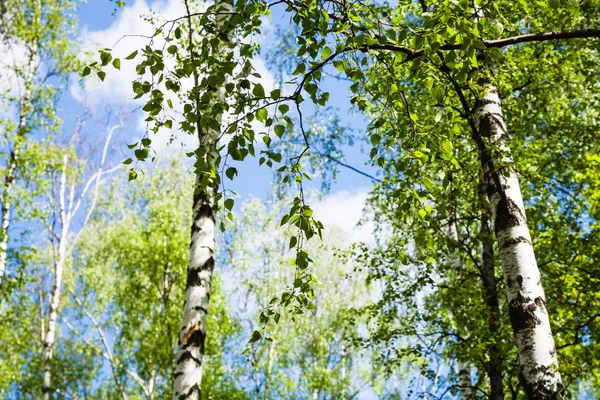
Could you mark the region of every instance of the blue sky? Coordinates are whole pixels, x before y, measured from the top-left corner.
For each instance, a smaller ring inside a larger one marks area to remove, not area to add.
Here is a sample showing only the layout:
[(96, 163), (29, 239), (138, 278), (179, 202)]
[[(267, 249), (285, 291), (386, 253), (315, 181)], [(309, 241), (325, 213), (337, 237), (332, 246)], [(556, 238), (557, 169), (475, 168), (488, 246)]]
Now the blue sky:
[[(124, 146), (125, 142), (135, 142), (143, 133), (142, 112), (131, 113), (139, 103), (132, 102), (131, 82), (133, 63), (129, 62), (130, 73), (123, 62), (122, 71), (110, 70), (104, 83), (94, 77), (86, 82), (86, 88), (83, 92), (78, 86), (76, 79), (72, 80), (70, 89), (63, 100), (61, 116), (65, 122), (65, 129), (70, 129), (76, 115), (81, 112), (80, 102), (84, 101), (92, 105), (94, 119), (106, 120), (107, 108), (113, 109), (113, 116), (120, 110), (127, 113), (127, 129), (121, 132), (121, 147), (112, 149), (116, 159), (124, 159), (128, 157), (128, 151)], [(107, 1), (94, 0), (86, 4), (81, 4), (78, 11), (79, 23), (77, 35), (89, 50), (102, 46), (111, 47), (117, 39), (124, 35), (150, 31), (151, 26), (143, 22), (138, 16), (145, 13), (151, 8), (166, 15), (180, 15), (182, 2), (178, 0), (166, 0), (147, 2), (139, 0), (126, 2), (128, 6), (114, 14)], [(240, 174), (236, 181), (227, 184), (243, 198), (252, 195), (263, 198), (268, 193), (272, 171), (264, 167), (259, 167), (256, 160), (248, 159), (239, 170)], [(330, 79), (323, 87), (331, 93), (331, 104), (343, 111), (339, 113), (342, 125), (350, 126), (360, 134), (366, 125), (362, 117), (345, 112), (349, 107), (350, 93), (346, 83)], [(364, 197), (371, 186), (371, 181), (353, 171), (342, 167), (337, 180), (332, 186), (332, 194)], [(368, 157), (361, 151), (361, 146), (344, 147), (345, 162), (351, 165), (374, 175), (376, 170), (364, 164)], [(116, 55), (128, 55), (135, 47), (146, 43), (145, 39), (127, 38), (115, 48)], [(265, 87), (277, 85), (268, 68), (260, 59), (257, 66), (266, 82)], [(274, 9), (273, 18), (268, 24), (285, 26), (286, 22), (282, 17), (282, 9)], [(264, 52), (273, 42), (274, 29), (272, 27), (260, 41)], [(302, 112), (310, 117), (312, 110), (307, 104)], [(321, 186), (318, 181), (311, 184), (316, 189)], [(161, 153), (161, 147), (159, 143), (157, 151)], [(186, 149), (193, 147), (193, 142)]]
[[(93, 78), (85, 82), (85, 89), (80, 88), (77, 77), (73, 78), (61, 104), (61, 117), (67, 130), (72, 129), (74, 118), (82, 112), (84, 103), (88, 104), (93, 114), (88, 123), (88, 137), (102, 142), (101, 135), (94, 135), (95, 131), (104, 129), (102, 125), (107, 118), (108, 110), (112, 110), (112, 121), (119, 112), (125, 113), (125, 128), (119, 132), (120, 139), (112, 150), (112, 164), (115, 165), (131, 155), (125, 144), (137, 141), (143, 134), (142, 113), (135, 110), (139, 104), (131, 100), (133, 96), (131, 89), (132, 71), (122, 63), (122, 71), (109, 70), (105, 83)], [(76, 36), (90, 50), (99, 47), (111, 47), (122, 35), (139, 33), (145, 27), (138, 15), (148, 12), (149, 7), (169, 15), (181, 15), (181, 0), (163, 0), (148, 3), (140, 0), (128, 1), (128, 5), (114, 16), (107, 0), (93, 0), (86, 4), (81, 4), (78, 11), (79, 25)], [(326, 228), (335, 225), (349, 232), (353, 241), (372, 241), (373, 223), (357, 227), (368, 192), (372, 186), (371, 180), (341, 166), (337, 181), (332, 184), (330, 192), (313, 206), (316, 218), (322, 220)], [(267, 198), (273, 172), (265, 166), (259, 167), (257, 160), (249, 158), (244, 162), (243, 167), (238, 167), (239, 175), (233, 183), (227, 181), (227, 186), (237, 192), (242, 200), (252, 196)], [(324, 89), (331, 92), (331, 104), (344, 111), (349, 108), (350, 92), (346, 83), (331, 80), (325, 83)], [(367, 157), (361, 150), (361, 145), (344, 148), (344, 162), (373, 175), (377, 174), (374, 169), (365, 165)], [(342, 125), (351, 126), (359, 135), (366, 125), (364, 118), (350, 113), (339, 113)], [(115, 50), (116, 56), (125, 57), (135, 48), (145, 44), (143, 39), (124, 40)], [(263, 84), (266, 88), (276, 84), (264, 62), (258, 59), (256, 67), (268, 82)], [(158, 144), (157, 152), (178, 153), (182, 158), (185, 151), (179, 148), (174, 150)], [(260, 39), (264, 49), (273, 43), (273, 28), (271, 33)], [(270, 24), (287, 24), (277, 10)], [(360, 398), (364, 400), (376, 398), (371, 389), (365, 389)], [(321, 187), (319, 180), (306, 184), (305, 190), (317, 189)], [(309, 117), (313, 109), (306, 105), (302, 112)], [(193, 147), (194, 143), (192, 138), (188, 145)], [(161, 142), (153, 139), (156, 144)]]

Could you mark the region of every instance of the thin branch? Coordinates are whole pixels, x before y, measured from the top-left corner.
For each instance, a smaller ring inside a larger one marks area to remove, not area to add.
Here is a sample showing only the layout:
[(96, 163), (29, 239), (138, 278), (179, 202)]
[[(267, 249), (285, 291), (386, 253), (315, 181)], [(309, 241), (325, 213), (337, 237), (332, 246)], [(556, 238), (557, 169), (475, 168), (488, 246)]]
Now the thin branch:
[(343, 167), (347, 168), (378, 183), (382, 183), (384, 182), (380, 179), (369, 174), (354, 167), (339, 160), (335, 158), (329, 154), (325, 154), (318, 152), (314, 152), (319, 156), (327, 158)]
[[(104, 331), (97, 320), (95, 318), (83, 305), (82, 301), (76, 294), (73, 289), (69, 289), (69, 292), (73, 297), (78, 305), (92, 324), (93, 324), (101, 339), (104, 347), (103, 357), (107, 359), (111, 365), (111, 368), (113, 372), (113, 376), (116, 384), (119, 389), (124, 400), (127, 400), (127, 395), (118, 377), (116, 369), (118, 363), (120, 366), (125, 367), (119, 361), (115, 359), (111, 351)], [(149, 393), (147, 387), (142, 379), (134, 372), (123, 368), (128, 375), (141, 387), (145, 394), (145, 395), (149, 397)]]

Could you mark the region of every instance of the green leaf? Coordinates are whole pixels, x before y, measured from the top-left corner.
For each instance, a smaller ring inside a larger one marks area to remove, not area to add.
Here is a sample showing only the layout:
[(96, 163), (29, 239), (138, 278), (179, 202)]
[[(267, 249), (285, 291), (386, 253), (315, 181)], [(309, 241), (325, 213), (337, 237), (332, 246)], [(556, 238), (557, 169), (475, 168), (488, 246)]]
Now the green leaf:
[(256, 97), (260, 98), (264, 98), (265, 96), (265, 92), (263, 86), (260, 84), (256, 84), (253, 89), (253, 93)]
[(130, 56), (125, 57), (126, 60), (130, 60), (134, 59), (137, 55), (138, 51), (136, 50), (129, 55)]
[(268, 113), (265, 107), (256, 112), (256, 117), (259, 121), (263, 122), (266, 121), (267, 117), (268, 117)]
[(276, 135), (280, 138), (282, 137), (285, 131), (285, 127), (282, 125), (277, 125), (274, 127), (274, 131)]
[(447, 139), (443, 142), (442, 149), (446, 154), (451, 154), (452, 152), (452, 146), (451, 142)]
[(306, 65), (303, 63), (302, 63), (297, 66), (297, 68), (293, 71), (292, 75), (296, 75), (303, 74), (306, 70)]
[(278, 100), (280, 96), (281, 92), (281, 90), (280, 89), (276, 89), (270, 92), (271, 99), (272, 98), (274, 100)]
[(230, 211), (231, 211), (234, 205), (234, 200), (230, 198), (224, 201), (225, 208)]
[(452, 157), (450, 161), (451, 161), (454, 166), (458, 169), (460, 169), (461, 168), (457, 160), (453, 157)]
[(91, 70), (89, 66), (85, 66), (83, 70), (81, 75), (83, 76), (81, 77), (84, 77), (90, 74), (91, 72)]
[(97, 75), (100, 79), (101, 81), (105, 81), (104, 80), (106, 76), (106, 73), (103, 71), (99, 71), (98, 70)]
[(261, 333), (257, 330), (253, 331), (253, 332), (249, 341), (249, 343), (253, 343), (256, 342), (262, 338), (262, 337)]
[(372, 134), (370, 137), (371, 142), (373, 146), (376, 146), (381, 140), (381, 136), (377, 134)]
[(115, 58), (112, 63), (113, 67), (119, 70), (120, 70), (121, 62), (119, 58)]
[(233, 167), (229, 167), (228, 169), (227, 167), (226, 173), (225, 171), (227, 177), (231, 180), (233, 180), (235, 175), (237, 175), (237, 169)]
[(137, 173), (133, 168), (129, 170), (128, 177), (128, 181), (131, 181), (136, 179), (138, 174)]

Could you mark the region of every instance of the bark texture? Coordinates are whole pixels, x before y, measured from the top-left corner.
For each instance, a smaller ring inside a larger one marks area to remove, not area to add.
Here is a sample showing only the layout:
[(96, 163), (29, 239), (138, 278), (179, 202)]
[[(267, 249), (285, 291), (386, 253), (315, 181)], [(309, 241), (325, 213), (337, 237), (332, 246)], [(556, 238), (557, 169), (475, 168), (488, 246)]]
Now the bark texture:
[[(448, 228), (448, 234), (454, 248), (450, 255), (452, 266), (458, 273), (460, 279), (460, 277), (463, 267), (459, 254), (456, 248), (459, 242), (459, 233), (456, 210), (452, 210), (451, 213)], [(464, 358), (459, 355), (458, 358), (458, 372), (457, 370), (459, 384), (461, 391), (461, 398), (464, 400), (468, 400), (473, 398), (473, 389), (470, 374), (470, 363)], [(466, 341), (468, 338), (468, 333), (465, 327), (457, 326), (462, 342)]]
[(489, 216), (486, 211), (482, 216), (482, 221), (481, 230), (483, 271), (482, 275), (484, 287), (485, 300), (488, 308), (488, 325), (491, 341), (487, 349), (489, 358), (488, 373), (491, 391), (490, 396), (490, 400), (504, 400), (504, 394), (502, 368), (502, 353), (500, 347), (496, 342), (500, 326), (500, 313), (496, 278), (494, 268), (494, 256), (493, 241), (489, 221)]
[[(71, 219), (66, 206), (66, 190), (67, 182), (66, 171), (68, 159), (66, 154), (63, 159), (63, 167), (61, 174), (59, 185), (59, 215), (61, 226), (61, 232), (58, 241), (58, 247), (55, 255), (54, 268), (54, 279), (48, 313), (48, 319), (47, 330), (44, 336), (44, 370), (42, 386), (43, 396), (43, 400), (50, 400), (52, 391), (52, 368), (53, 349), (55, 344), (56, 338), (58, 314), (61, 296), (62, 279), (67, 250), (67, 236), (69, 231)], [(69, 198), (69, 204), (72, 204), (72, 198)], [(74, 192), (72, 189), (69, 194), (72, 196)]]
[(507, 291), (511, 324), (518, 344), (521, 373), (524, 388), (529, 399), (563, 399), (564, 390), (558, 368), (555, 343), (551, 331), (544, 292), (527, 223), (518, 177), (511, 165), (512, 161), (509, 148), (507, 130), (497, 89), (489, 83), (484, 85), (485, 92), (475, 105), (474, 123), (479, 142), (487, 192), (494, 223), (495, 230)]
[(31, 110), (31, 101), (33, 82), (36, 70), (36, 59), (39, 44), (36, 38), (31, 45), (28, 60), (23, 96), (20, 100), (19, 109), (19, 121), (13, 146), (8, 158), (7, 172), (4, 180), (2, 198), (2, 219), (0, 223), (0, 287), (1, 287), (6, 269), (7, 255), (9, 236), (10, 216), (12, 205), (12, 192), (16, 177), (22, 142), (28, 130), (28, 122)]
[(214, 196), (212, 192), (202, 191), (194, 195), (193, 204), (193, 217), (189, 261), (182, 326), (179, 335), (179, 349), (175, 369), (173, 398), (181, 400), (186, 399), (199, 400), (201, 391), (202, 363), (206, 333), (206, 325), (210, 294), (210, 289), (214, 264), (213, 254), (215, 239)]
[[(199, 400), (201, 396), (202, 365), (207, 331), (207, 319), (214, 262), (213, 254), (215, 245), (215, 197), (218, 186), (214, 183), (207, 186), (202, 184), (204, 176), (217, 162), (218, 156), (216, 149), (219, 132), (209, 128), (204, 122), (208, 118), (198, 118), (197, 129), (200, 147), (205, 149), (204, 156), (198, 159), (196, 165), (197, 178), (194, 193), (189, 259), (182, 324), (179, 334), (179, 347), (174, 371), (173, 400)], [(191, 60), (194, 64), (194, 30), (188, 1), (185, 2), (188, 14), (189, 44)], [(222, 102), (224, 95), (224, 88), (212, 88), (215, 103)], [(227, 1), (216, 1), (215, 6), (222, 12), (231, 10), (231, 3)], [(213, 118), (222, 121), (222, 111), (213, 109)], [(194, 69), (194, 87), (199, 88), (199, 73)], [(196, 111), (201, 112), (199, 94), (196, 96)], [(227, 41), (227, 31), (222, 29), (221, 40)], [(220, 25), (225, 21), (219, 17), (216, 22)]]

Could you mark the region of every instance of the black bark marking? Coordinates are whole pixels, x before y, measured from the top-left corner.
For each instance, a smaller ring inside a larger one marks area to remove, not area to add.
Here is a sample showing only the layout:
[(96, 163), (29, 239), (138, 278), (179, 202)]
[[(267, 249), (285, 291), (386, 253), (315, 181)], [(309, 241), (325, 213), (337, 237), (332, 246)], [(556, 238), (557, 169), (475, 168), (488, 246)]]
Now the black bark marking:
[(537, 306), (543, 311), (545, 312), (546, 308), (545, 306), (546, 306), (545, 300), (541, 297), (536, 297), (534, 301)]
[(523, 287), (523, 283), (524, 279), (522, 275), (518, 275), (517, 277), (517, 281), (518, 283), (520, 288), (522, 289)]
[[(494, 255), (493, 244), (489, 224), (489, 218), (487, 212), (482, 214), (481, 234), (482, 242), (482, 258), (484, 270), (482, 277), (484, 281), (485, 299), (489, 312), (487, 318), (490, 338), (497, 338), (500, 325), (500, 316), (497, 284), (494, 269)], [(496, 342), (493, 340), (487, 345), (487, 350), (489, 357), (489, 362), (487, 366), (487, 370), (490, 381), (490, 390), (491, 388), (490, 400), (504, 400), (504, 395), (502, 363), (502, 351)], [(487, 211), (487, 205), (484, 206)]]
[(208, 313), (207, 309), (201, 306), (197, 306), (193, 307), (193, 310), (198, 311), (202, 311), (206, 314), (208, 314)]
[(205, 348), (204, 349), (205, 342), (205, 338), (206, 336), (204, 331), (199, 329), (191, 333), (185, 344), (182, 345), (182, 348), (187, 348), (191, 346), (195, 347), (199, 347), (201, 355), (202, 354), (204, 354)]
[(541, 324), (541, 321), (534, 313), (537, 308), (536, 302), (531, 302), (531, 299), (523, 297), (519, 291), (516, 298), (511, 301), (509, 305), (509, 312), (511, 323), (513, 330), (516, 334), (525, 329), (531, 328)]
[[(492, 100), (484, 98), (483, 99), (479, 99), (477, 102), (477, 108), (480, 108), (484, 106), (489, 104), (493, 104), (500, 105), (500, 102), (495, 100)], [(488, 92), (491, 93), (495, 93), (493, 92)]]
[(199, 359), (193, 356), (191, 352), (189, 350), (182, 352), (182, 353), (177, 360), (177, 364), (183, 363), (184, 362), (188, 360), (192, 360), (193, 361), (198, 365), (202, 365), (202, 361)]
[(202, 286), (201, 273), (205, 271), (213, 271), (214, 265), (214, 261), (213, 257), (211, 257), (207, 260), (199, 267), (189, 271), (188, 272), (187, 276), (186, 289), (190, 287), (197, 286)]
[(201, 192), (194, 195), (193, 200), (193, 207), (194, 213), (192, 225), (191, 229), (192, 231), (192, 236), (200, 231), (200, 226), (196, 223), (206, 218), (211, 220), (215, 223), (214, 212), (208, 200), (208, 196), (205, 192)]
[(539, 376), (536, 381), (528, 382), (522, 374), (520, 374), (520, 379), (527, 395), (527, 399), (540, 400), (561, 400), (565, 399), (565, 391), (564, 387), (560, 381), (553, 388), (550, 382), (555, 382), (558, 380), (556, 376), (558, 372), (551, 366), (541, 366), (538, 368), (534, 368), (531, 372), (537, 376)]
[(520, 243), (525, 243), (531, 245), (532, 245), (531, 241), (526, 238), (522, 236), (520, 236), (516, 238), (510, 238), (506, 240), (502, 244), (502, 249), (505, 249), (512, 246), (516, 245)]
[(515, 202), (508, 198), (505, 200), (501, 198), (497, 206), (497, 211), (495, 221), (495, 227), (496, 233), (503, 231), (510, 228), (526, 224), (526, 220), (525, 217)]
[(514, 283), (511, 277), (508, 277), (507, 280), (507, 285), (509, 289), (511, 289)]
[(201, 397), (201, 390), (198, 384), (195, 384), (195, 385), (191, 387), (189, 391), (178, 396), (178, 400), (185, 400), (195, 395), (196, 391), (198, 394), (196, 398), (200, 399)]

